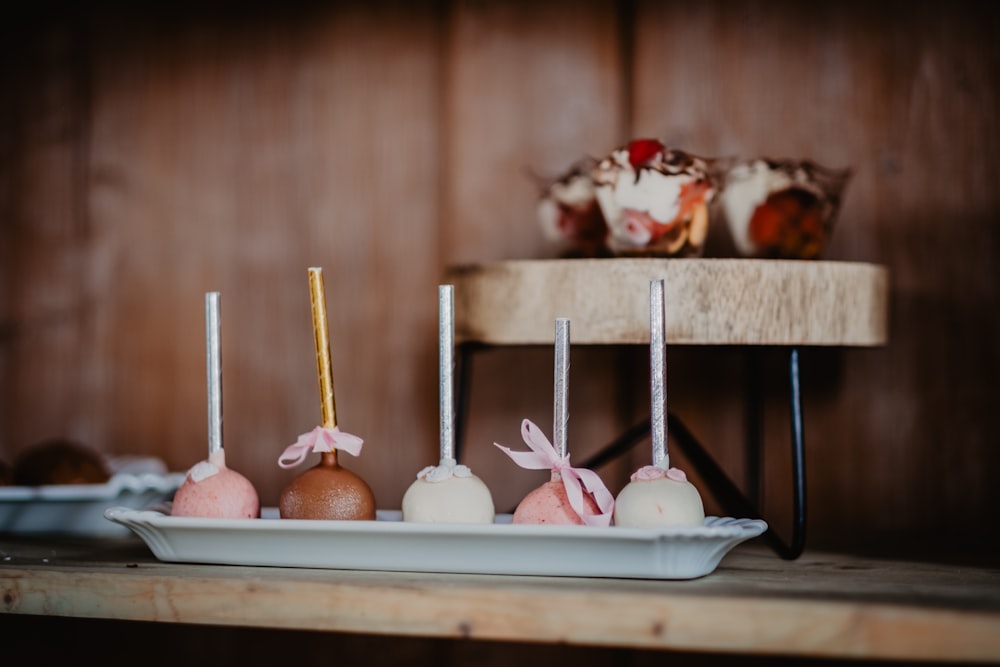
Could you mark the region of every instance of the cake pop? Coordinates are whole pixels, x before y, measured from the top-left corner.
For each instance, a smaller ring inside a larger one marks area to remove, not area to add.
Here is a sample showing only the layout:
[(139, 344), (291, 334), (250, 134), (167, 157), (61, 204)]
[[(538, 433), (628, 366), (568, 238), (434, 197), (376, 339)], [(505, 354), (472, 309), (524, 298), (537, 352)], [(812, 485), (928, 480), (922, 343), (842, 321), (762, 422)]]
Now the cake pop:
[(376, 516), (375, 498), (369, 485), (355, 473), (341, 466), (338, 461), (338, 451), (345, 451), (355, 456), (360, 454), (364, 442), (360, 437), (341, 431), (337, 423), (329, 344), (323, 276), (321, 268), (313, 267), (308, 269), (319, 386), (323, 424), (299, 436), (295, 443), (286, 448), (278, 461), (279, 466), (286, 469), (299, 466), (311, 452), (321, 453), (321, 462), (297, 476), (282, 492), (279, 499), (279, 514), (281, 518), (293, 519), (374, 520)]
[(519, 503), (512, 517), (512, 522), (522, 524), (583, 524), (595, 526), (609, 526), (613, 514), (614, 498), (597, 473), (585, 468), (574, 468), (569, 465), (566, 431), (568, 415), (569, 319), (559, 317), (556, 321), (555, 363), (554, 433), (555, 445), (550, 442), (536, 425), (526, 418), (522, 423), (522, 437), (532, 452), (515, 452), (504, 446), (494, 443), (522, 468), (551, 470), (551, 479), (532, 491)]
[(218, 292), (208, 292), (206, 296), (207, 375), (208, 392), (209, 454), (208, 459), (195, 464), (187, 473), (185, 480), (174, 495), (171, 510), (172, 516), (228, 518), (257, 518), (261, 515), (259, 497), (251, 482), (241, 474), (227, 467), (222, 434), (222, 407), (220, 313), (220, 296)]
[(495, 508), (491, 493), (485, 483), (466, 466), (457, 463), (454, 454), (453, 354), (454, 348), (453, 285), (441, 285), (439, 289), (439, 373), (440, 407), (440, 457), (438, 465), (423, 468), (405, 492), (402, 501), (402, 519), (409, 522), (452, 523), (493, 523), (495, 519)]
[(614, 511), (615, 526), (632, 527), (701, 526), (705, 517), (702, 499), (698, 491), (681, 470), (670, 467), (666, 446), (666, 414), (664, 312), (663, 280), (653, 280), (650, 285), (651, 418), (651, 431), (653, 450), (653, 464), (644, 466), (635, 471), (616, 499)]

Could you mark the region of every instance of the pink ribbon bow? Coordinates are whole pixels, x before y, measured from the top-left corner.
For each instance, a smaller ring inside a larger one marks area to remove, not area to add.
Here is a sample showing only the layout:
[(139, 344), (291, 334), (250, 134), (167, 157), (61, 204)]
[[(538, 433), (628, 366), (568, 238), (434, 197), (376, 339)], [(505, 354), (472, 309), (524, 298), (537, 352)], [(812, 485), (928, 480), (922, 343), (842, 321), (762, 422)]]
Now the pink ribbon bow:
[[(555, 448), (537, 426), (525, 418), (522, 423), (522, 437), (532, 452), (516, 452), (498, 443), (493, 444), (505, 452), (518, 466), (528, 469), (549, 469), (560, 474), (570, 503), (575, 512), (586, 525), (597, 526), (609, 526), (613, 514), (614, 497), (597, 474), (591, 470), (584, 468), (574, 468), (569, 465), (569, 454), (561, 458)], [(593, 515), (584, 514), (583, 489), (591, 494), (601, 513)]]
[(360, 437), (343, 432), (337, 427), (330, 428), (318, 426), (310, 432), (300, 435), (295, 443), (287, 447), (278, 460), (279, 466), (286, 469), (294, 467), (302, 463), (308, 454), (312, 452), (330, 452), (336, 450), (343, 450), (355, 456), (359, 455), (362, 449), (363, 441)]

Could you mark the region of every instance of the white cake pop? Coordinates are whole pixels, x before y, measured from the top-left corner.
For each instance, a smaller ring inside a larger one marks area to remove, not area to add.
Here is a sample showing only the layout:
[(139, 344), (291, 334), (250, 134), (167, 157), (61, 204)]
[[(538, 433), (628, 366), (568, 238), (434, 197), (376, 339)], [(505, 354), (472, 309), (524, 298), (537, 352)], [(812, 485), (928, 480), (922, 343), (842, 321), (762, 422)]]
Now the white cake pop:
[(458, 463), (454, 455), (454, 411), (453, 392), (454, 348), (453, 285), (441, 285), (439, 289), (439, 362), (440, 418), (440, 457), (438, 465), (425, 467), (417, 474), (417, 478), (405, 492), (402, 501), (402, 519), (408, 522), (443, 523), (493, 523), (495, 519), (495, 507), (490, 490), (480, 478), (473, 474), (469, 467)]
[(663, 280), (653, 280), (650, 285), (651, 423), (651, 432), (653, 447), (653, 464), (641, 467), (631, 476), (630, 481), (617, 496), (614, 511), (615, 525), (629, 527), (699, 526), (703, 524), (705, 516), (703, 503), (699, 491), (688, 481), (684, 472), (676, 468), (670, 468), (666, 447), (666, 415), (664, 313)]

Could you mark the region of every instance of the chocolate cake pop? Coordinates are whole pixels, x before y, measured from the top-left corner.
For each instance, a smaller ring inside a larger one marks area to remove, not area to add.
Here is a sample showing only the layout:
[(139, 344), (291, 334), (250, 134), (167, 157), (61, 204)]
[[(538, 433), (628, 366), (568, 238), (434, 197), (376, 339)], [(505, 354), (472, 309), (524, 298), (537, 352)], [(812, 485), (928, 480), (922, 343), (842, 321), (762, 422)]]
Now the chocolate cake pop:
[(458, 464), (454, 454), (454, 407), (453, 392), (454, 350), (453, 285), (441, 285), (439, 289), (439, 375), (440, 407), (440, 457), (438, 465), (423, 468), (405, 492), (402, 501), (402, 517), (404, 521), (439, 523), (493, 523), (495, 519), (495, 508), (491, 493), (486, 484), (465, 465)]
[(206, 296), (207, 375), (208, 392), (209, 458), (198, 463), (189, 470), (183, 483), (176, 492), (172, 504), (171, 514), (175, 516), (228, 518), (257, 518), (261, 515), (259, 497), (251, 482), (241, 474), (227, 467), (222, 434), (222, 404), (220, 322), (220, 296), (218, 292), (208, 292)]
[(616, 526), (636, 527), (699, 526), (703, 524), (705, 515), (701, 496), (682, 470), (670, 467), (666, 444), (666, 406), (664, 308), (663, 280), (653, 280), (650, 286), (651, 430), (653, 453), (653, 463), (640, 468), (632, 474), (630, 481), (616, 497), (614, 516)]
[(551, 479), (532, 491), (519, 503), (512, 517), (512, 523), (529, 524), (582, 524), (598, 526), (609, 526), (613, 514), (614, 498), (597, 473), (585, 468), (570, 467), (566, 433), (568, 417), (569, 319), (559, 317), (556, 321), (555, 342), (554, 447), (537, 426), (527, 419), (522, 421), (522, 437), (532, 452), (515, 452), (504, 446), (493, 443), (523, 468), (551, 470)]
[(282, 492), (279, 499), (279, 516), (286, 519), (338, 520), (374, 520), (376, 516), (376, 504), (372, 490), (362, 478), (339, 464), (338, 453), (343, 450), (357, 457), (360, 453), (364, 440), (339, 429), (337, 422), (326, 311), (325, 292), (322, 269), (317, 267), (308, 268), (312, 309), (312, 315), (323, 423), (311, 431), (299, 436), (297, 442), (287, 448), (278, 461), (280, 467), (288, 469), (300, 465), (311, 452), (321, 453), (321, 459), (318, 464), (297, 476)]

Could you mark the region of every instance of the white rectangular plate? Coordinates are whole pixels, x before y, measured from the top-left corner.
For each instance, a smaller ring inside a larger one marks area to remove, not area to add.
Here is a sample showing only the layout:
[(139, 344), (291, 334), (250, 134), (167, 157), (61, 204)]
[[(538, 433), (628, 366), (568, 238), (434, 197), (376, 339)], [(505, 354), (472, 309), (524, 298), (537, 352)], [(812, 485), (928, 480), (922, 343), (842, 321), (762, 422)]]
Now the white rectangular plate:
[(376, 521), (293, 520), (279, 518), (275, 508), (265, 508), (260, 519), (230, 519), (175, 517), (156, 511), (140, 511), (123, 507), (107, 509), (105, 518), (130, 528), (145, 541), (158, 559), (168, 562), (363, 570), (661, 579), (691, 579), (710, 574), (735, 545), (762, 534), (768, 528), (763, 520), (708, 517), (702, 527), (643, 529), (637, 528), (511, 524), (509, 515), (499, 515), (495, 524), (446, 524), (402, 522), (399, 511), (379, 511)]

